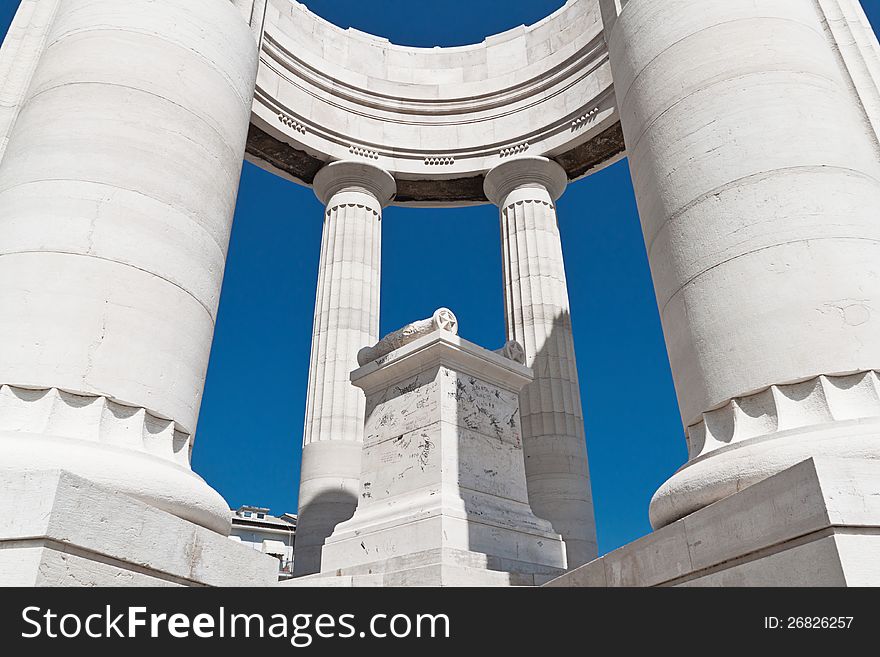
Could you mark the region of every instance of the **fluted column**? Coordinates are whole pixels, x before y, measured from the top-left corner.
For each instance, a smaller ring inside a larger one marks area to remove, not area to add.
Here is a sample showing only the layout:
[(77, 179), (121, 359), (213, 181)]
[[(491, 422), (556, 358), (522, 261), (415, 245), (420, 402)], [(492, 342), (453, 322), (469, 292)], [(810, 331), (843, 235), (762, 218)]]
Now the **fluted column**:
[[(828, 11), (833, 3), (796, 0), (601, 0), (617, 99), (646, 245), (689, 450), (689, 461), (658, 490), (651, 504), (651, 522), (658, 528), (812, 457), (880, 459), (880, 245), (880, 168), (868, 104), (871, 66), (842, 50), (845, 40)], [(877, 50), (876, 37), (863, 35), (865, 56)]]
[(832, 44), (832, 49), (837, 55), (844, 81), (849, 88), (853, 102), (859, 107), (872, 130), (876, 146), (880, 149), (880, 44), (859, 0), (818, 0), (818, 6), (821, 12), (823, 26)]
[(357, 505), (365, 408), (364, 394), (350, 383), (349, 373), (358, 367), (357, 354), (362, 347), (375, 343), (379, 337), (379, 311), (382, 208), (390, 202), (396, 191), (394, 179), (384, 170), (366, 163), (344, 161), (330, 164), (319, 172), (314, 182), (315, 194), (326, 204), (317, 287), (303, 444), (302, 469), (299, 497), (299, 515), (294, 566), (296, 575), (320, 572), (321, 546), (337, 524), (351, 517)]
[(205, 381), (250, 116), (258, 58), (252, 31), (230, 0), (43, 0), (22, 3), (10, 41), (0, 52), (0, 71), (9, 77), (0, 83), (0, 138), (9, 136), (0, 167), (0, 469), (15, 473), (62, 469), (224, 534), (230, 529), (230, 511), (224, 499), (191, 470), (189, 459)]
[(521, 396), (525, 466), (530, 504), (535, 514), (549, 521), (566, 542), (569, 569), (595, 558), (597, 549), (585, 438), (562, 249), (554, 203), (567, 187), (567, 175), (558, 164), (545, 158), (527, 157), (504, 162), (486, 175), (485, 190), (488, 198), (500, 208), (507, 338), (521, 343), (525, 350), (526, 364), (534, 369), (535, 380), (525, 388)]
[(0, 48), (0, 159), (1, 161), (13, 126), (21, 105), (25, 98), (30, 80), (38, 63), (57, 10), (60, 0), (22, 0)]

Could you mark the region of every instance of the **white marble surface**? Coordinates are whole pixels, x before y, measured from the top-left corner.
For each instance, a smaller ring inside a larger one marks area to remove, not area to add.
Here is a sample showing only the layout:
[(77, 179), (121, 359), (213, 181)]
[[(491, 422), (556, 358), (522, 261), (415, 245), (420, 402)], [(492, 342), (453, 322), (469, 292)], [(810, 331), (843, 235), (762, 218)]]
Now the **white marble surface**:
[(0, 47), (0, 161), (2, 159), (11, 131), (27, 93), (29, 83), (40, 57), (60, 0), (22, 0)]
[(316, 180), (315, 192), (326, 206), (318, 278), (307, 401), (303, 437), (303, 451), (299, 498), (299, 516), (294, 565), (297, 576), (317, 572), (321, 569), (321, 547), (335, 525), (351, 517), (356, 505), (364, 416), (363, 394), (349, 382), (350, 372), (358, 366), (357, 357), (359, 349), (378, 340), (381, 254), (381, 212), (395, 194), (394, 180), (388, 173), (372, 165), (349, 161), (342, 161), (324, 168)]
[(27, 472), (0, 472), (0, 517), (0, 586), (269, 586), (278, 583), (278, 559), (260, 553), (214, 532), (62, 470), (34, 470)]
[[(665, 552), (632, 551), (641, 580), (682, 576), (682, 568), (702, 568), (693, 548), (685, 565), (678, 526), (726, 499), (751, 500), (742, 490), (784, 495), (763, 483), (785, 481), (809, 457), (867, 467), (880, 457), (880, 319), (880, 227), (880, 46), (857, 0), (573, 0), (544, 20), (459, 48), (415, 49), (329, 25), (292, 0), (23, 0), (0, 55), (0, 478), (63, 469), (221, 534), (228, 531), (228, 506), (189, 466), (216, 315), (248, 122), (288, 145), (330, 163), (316, 175), (313, 188), (326, 206), (304, 435), (299, 573), (318, 571), (322, 541), (365, 497), (359, 485), (365, 403), (348, 378), (359, 349), (378, 339), (381, 214), (403, 180), (446, 184), (469, 175), (501, 209), (508, 337), (518, 340), (536, 379), (523, 393), (522, 428), (528, 502), (566, 538), (572, 566), (595, 555), (592, 506), (566, 286), (554, 204), (573, 174), (542, 155), (562, 162), (621, 121), (689, 451), (689, 462), (658, 491), (650, 510), (655, 527), (670, 526), (643, 540)], [(423, 400), (400, 424), (413, 460), (425, 455), (416, 418), (430, 410), (442, 415), (425, 440), (442, 445), (464, 435), (470, 452), (457, 474), (487, 498), (461, 496), (449, 530), (508, 564), (505, 547), (470, 529), (468, 517), (479, 502), (499, 518), (516, 517), (524, 496), (516, 477), (499, 479), (470, 467), (490, 457), (478, 446), (491, 436), (508, 446), (499, 466), (510, 471), (516, 442), (488, 416)], [(773, 573), (797, 579), (795, 552), (840, 567), (802, 576), (817, 581), (874, 582), (867, 556), (877, 552), (873, 536), (837, 532), (694, 581), (740, 584)], [(446, 558), (461, 574), (483, 567), (453, 552), (422, 558), (412, 581), (441, 581)], [(32, 546), (15, 554), (24, 561), (87, 574), (91, 561)], [(389, 355), (372, 364), (374, 381), (389, 367), (440, 394), (443, 379), (422, 382), (413, 361)], [(376, 481), (396, 487), (379, 464), (373, 464)], [(631, 565), (603, 571), (602, 578), (622, 576)], [(593, 162), (597, 168), (621, 155), (620, 149)], [(450, 465), (468, 450), (445, 450)], [(749, 529), (733, 524), (731, 543)], [(491, 506), (492, 494), (516, 503)], [(774, 535), (769, 511), (765, 537)]]
[(547, 584), (553, 586), (596, 587), (647, 586), (880, 586), (880, 465), (875, 461), (856, 459), (818, 458), (801, 462), (610, 553)]
[(453, 334), (457, 334), (458, 328), (458, 320), (452, 311), (446, 308), (438, 308), (429, 319), (418, 320), (388, 334), (374, 345), (364, 347), (358, 352), (357, 360), (360, 367), (379, 359), (395, 350), (400, 348), (424, 336), (437, 330), (443, 330)]
[(322, 574), (347, 576), (429, 569), (444, 586), (443, 569), (464, 566), (529, 575), (561, 573), (565, 566), (564, 545), (549, 523), (534, 516), (529, 506), (523, 461), (518, 392), (531, 379), (528, 368), (462, 340), (444, 330), (435, 331), (352, 373), (352, 381), (366, 392), (366, 419), (358, 508), (352, 519), (337, 526), (323, 549)]
[(3, 46), (0, 68), (13, 71), (2, 91), (18, 108), (0, 166), (0, 371), (0, 384), (11, 389), (59, 391), (118, 405), (126, 410), (98, 416), (83, 408), (61, 431), (54, 423), (60, 415), (35, 411), (26, 428), (4, 430), (0, 438), (0, 470), (21, 472), (33, 468), (67, 468), (90, 478), (98, 470), (104, 482), (220, 532), (228, 532), (228, 507), (219, 495), (189, 472), (188, 461), (150, 458), (137, 441), (132, 446), (104, 441), (110, 423), (118, 421), (122, 433), (129, 416), (148, 415), (174, 427), (149, 438), (169, 454), (194, 435), (208, 363), (249, 120), (257, 62), (257, 49), (251, 30), (230, 2), (223, 0), (128, 0), (65, 0), (51, 16), (26, 1), (16, 25), (30, 24), (32, 32)]
[(500, 208), (506, 325), (508, 338), (522, 345), (525, 364), (533, 369), (536, 380), (525, 387), (521, 396), (525, 463), (531, 507), (538, 516), (550, 521), (566, 542), (569, 566), (574, 567), (595, 559), (597, 552), (595, 523), (566, 278), (555, 204), (566, 188), (566, 175), (559, 165), (545, 158), (521, 156), (498, 166), (486, 174), (486, 195)]
[[(880, 368), (880, 229), (874, 208), (880, 207), (880, 162), (875, 137), (848, 70), (856, 71), (851, 45), (845, 58), (854, 68), (843, 66), (841, 44), (825, 28), (837, 22), (818, 5), (798, 0), (735, 1), (725, 0), (630, 0), (605, 27), (636, 196), (683, 422), (696, 449), (691, 461), (657, 492), (651, 507), (652, 525), (658, 527), (811, 456), (880, 457), (875, 405), (857, 390), (830, 390), (839, 378)], [(824, 394), (847, 397), (843, 416), (828, 408)], [(877, 47), (866, 43), (865, 62)], [(870, 78), (864, 69), (858, 87)], [(609, 1), (606, 16), (617, 12)]]
[(842, 67), (842, 74), (852, 100), (870, 126), (876, 146), (880, 154), (880, 44), (859, 0), (818, 0), (818, 5), (821, 12), (823, 26)]
[(550, 16), (533, 25), (517, 27), (473, 45), (439, 48), (406, 47), (354, 29), (340, 29), (310, 12), (305, 5), (291, 0), (269, 0), (253, 120), (257, 127), (287, 144), (316, 155), (323, 161), (358, 156), (405, 178), (441, 180), (479, 175), (513, 154), (555, 155), (572, 151), (616, 124), (617, 116), (607, 54), (597, 0), (571, 0)]

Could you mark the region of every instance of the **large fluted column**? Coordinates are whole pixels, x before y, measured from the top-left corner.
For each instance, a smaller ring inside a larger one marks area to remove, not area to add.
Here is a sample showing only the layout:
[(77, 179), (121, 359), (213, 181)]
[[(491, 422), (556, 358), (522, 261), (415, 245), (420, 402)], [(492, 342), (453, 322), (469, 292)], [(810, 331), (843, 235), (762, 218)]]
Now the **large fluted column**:
[(337, 524), (351, 517), (357, 505), (365, 408), (364, 394), (349, 381), (349, 374), (358, 367), (357, 354), (361, 348), (378, 341), (381, 249), (381, 217), (383, 207), (390, 202), (397, 190), (393, 177), (381, 168), (365, 163), (344, 161), (330, 164), (319, 172), (314, 182), (315, 194), (326, 204), (316, 299), (304, 434), (297, 534), (294, 565), (296, 576), (320, 572), (321, 546)]
[(50, 28), (53, 22), (60, 0), (21, 0), (18, 10), (15, 14), (0, 48), (0, 159), (1, 161), (14, 122), (27, 93), (30, 80), (39, 61)]
[(223, 499), (190, 469), (189, 458), (206, 374), (248, 126), (258, 59), (254, 38), (242, 15), (229, 0), (59, 0), (45, 38), (28, 41), (42, 50), (16, 115), (0, 170), (0, 469), (17, 472), (64, 469), (220, 532), (229, 532), (229, 509)]
[(567, 187), (567, 175), (557, 163), (542, 157), (524, 157), (501, 164), (486, 175), (485, 190), (488, 198), (500, 208), (504, 274), (505, 306), (508, 339), (517, 341), (525, 348), (526, 364), (534, 369), (535, 381), (524, 388), (521, 398), (525, 463), (530, 504), (535, 514), (549, 521), (566, 542), (569, 568), (574, 568), (596, 557), (597, 549), (589, 473), (562, 248), (554, 203)]
[(844, 81), (851, 91), (851, 98), (861, 110), (874, 134), (876, 147), (880, 148), (880, 44), (859, 0), (817, 0), (821, 14), (823, 26), (832, 44), (833, 51), (837, 54)]
[(880, 280), (880, 164), (873, 146), (871, 127), (860, 112), (824, 29), (818, 3), (801, 0), (603, 0), (603, 15), (628, 155), (682, 416), (687, 431), (690, 461), (657, 492), (651, 506), (652, 523), (657, 528), (812, 456), (880, 458)]

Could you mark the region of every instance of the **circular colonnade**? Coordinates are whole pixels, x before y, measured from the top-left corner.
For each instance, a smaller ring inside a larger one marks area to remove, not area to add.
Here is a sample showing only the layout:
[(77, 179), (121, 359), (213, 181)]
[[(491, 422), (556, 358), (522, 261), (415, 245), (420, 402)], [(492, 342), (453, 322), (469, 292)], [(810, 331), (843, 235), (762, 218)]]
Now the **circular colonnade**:
[[(0, 469), (17, 472), (63, 468), (219, 532), (229, 531), (227, 505), (189, 466), (217, 310), (242, 158), (315, 190), (325, 207), (306, 417), (296, 567), (301, 574), (319, 569), (322, 539), (354, 509), (365, 403), (348, 379), (360, 349), (377, 341), (382, 209), (389, 204), (447, 206), (493, 202), (500, 211), (507, 337), (522, 344), (537, 377), (521, 398), (530, 504), (567, 540), (569, 568), (594, 557), (596, 550), (581, 407), (555, 203), (568, 183), (628, 156), (691, 460), (659, 490), (650, 507), (657, 528), (815, 455), (878, 459), (880, 427), (880, 237), (874, 209), (880, 206), (880, 47), (857, 0), (665, 0), (571, 0), (545, 20), (459, 48), (407, 48), (364, 33), (336, 28), (292, 0), (23, 0), (0, 54), (0, 346)], [(620, 439), (652, 429), (633, 398), (633, 417), (621, 419)]]

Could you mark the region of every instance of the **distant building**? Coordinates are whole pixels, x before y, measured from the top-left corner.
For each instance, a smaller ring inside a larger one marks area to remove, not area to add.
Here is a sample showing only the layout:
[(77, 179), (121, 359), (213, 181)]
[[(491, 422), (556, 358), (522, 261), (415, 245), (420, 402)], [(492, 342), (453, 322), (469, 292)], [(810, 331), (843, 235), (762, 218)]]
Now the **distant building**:
[(279, 559), (279, 580), (289, 579), (292, 575), (293, 553), (297, 523), (297, 515), (285, 513), (278, 517), (269, 514), (269, 509), (255, 506), (243, 506), (233, 511), (232, 528), (229, 538), (247, 545), (260, 552), (274, 556)]

